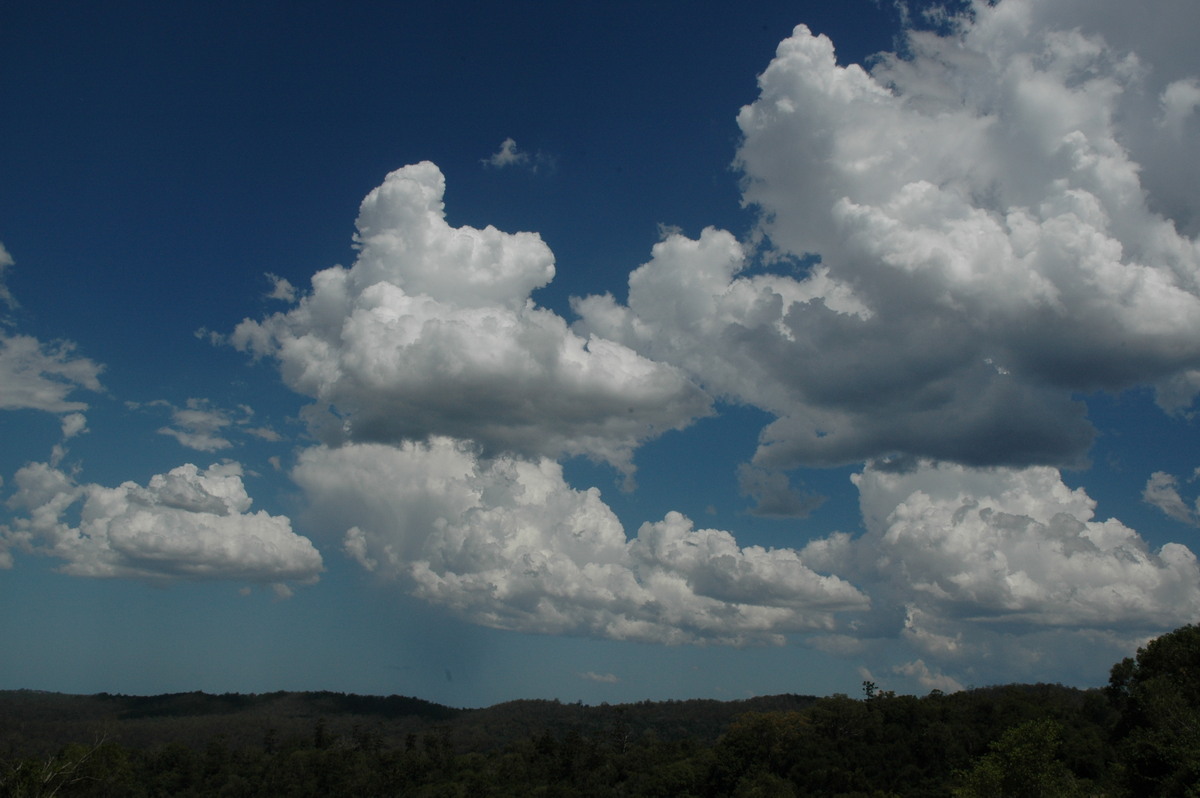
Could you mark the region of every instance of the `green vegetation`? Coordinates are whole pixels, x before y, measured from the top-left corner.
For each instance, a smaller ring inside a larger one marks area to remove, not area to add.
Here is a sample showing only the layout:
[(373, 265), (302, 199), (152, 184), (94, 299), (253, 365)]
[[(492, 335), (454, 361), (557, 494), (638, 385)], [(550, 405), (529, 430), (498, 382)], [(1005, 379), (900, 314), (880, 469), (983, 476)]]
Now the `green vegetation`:
[(0, 692), (0, 796), (506, 796), (956, 796), (961, 797), (1200, 796), (1200, 628), (1189, 625), (1157, 639), (1113, 668), (1108, 688), (1083, 691), (1057, 685), (1013, 685), (918, 697), (892, 694), (865, 682), (863, 698), (783, 695), (736, 702), (678, 701), (591, 707), (554, 701), (517, 701), (477, 710), (455, 709), (401, 696), (381, 698), (328, 693), (277, 693), (262, 695), (71, 696), (30, 691)]

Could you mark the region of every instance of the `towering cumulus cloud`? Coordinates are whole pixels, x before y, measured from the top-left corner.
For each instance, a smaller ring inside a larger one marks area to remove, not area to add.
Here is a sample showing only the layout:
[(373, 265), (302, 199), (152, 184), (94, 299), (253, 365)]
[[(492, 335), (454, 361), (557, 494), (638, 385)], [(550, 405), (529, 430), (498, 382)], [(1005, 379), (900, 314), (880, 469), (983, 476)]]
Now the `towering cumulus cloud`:
[(536, 234), (448, 226), (443, 209), (444, 178), (434, 164), (422, 163), (396, 170), (362, 202), (357, 225), (358, 259), (350, 269), (335, 267), (314, 275), (311, 292), (291, 310), (258, 322), (246, 320), (235, 332), (234, 343), (259, 355), (276, 357), (289, 386), (334, 412), (310, 414), (324, 442), (397, 442), (443, 435), (476, 441), (489, 454), (509, 452), (530, 456), (585, 455), (631, 473), (633, 451), (640, 443), (709, 413), (709, 398), (672, 365), (654, 362), (612, 341), (573, 334), (562, 318), (533, 304), (529, 295), (554, 275), (553, 254)]
[(529, 294), (554, 276), (552, 254), (537, 235), (451, 227), (444, 221), (442, 174), (426, 162), (395, 171), (362, 202), (357, 225), (358, 259), (350, 269), (332, 268), (313, 276), (312, 291), (288, 312), (239, 326), (234, 343), (261, 356), (277, 358), (288, 385), (332, 408), (335, 416), (312, 415), (324, 444), (304, 452), (292, 476), (307, 491), (313, 528), (345, 529), (343, 548), (364, 567), (478, 623), (508, 629), (663, 642), (782, 642), (784, 632), (833, 628), (835, 611), (866, 608), (867, 598), (846, 581), (812, 572), (792, 549), (741, 548), (727, 531), (696, 529), (678, 513), (643, 527), (633, 541), (595, 488), (581, 492), (566, 484), (556, 457), (586, 455), (631, 475), (637, 445), (710, 412), (710, 399), (678, 367), (650, 359), (604, 337), (578, 335), (558, 316), (533, 304)]
[(758, 465), (778, 468), (851, 462), (895, 452), (979, 465), (1071, 464), (1083, 460), (1093, 433), (1073, 393), (1157, 383), (1163, 408), (1174, 411), (1192, 402), (1200, 358), (1200, 309), (1194, 192), (1185, 199), (1159, 169), (1144, 179), (1139, 157), (1158, 162), (1163, 148), (1180, 154), (1179, 131), (1196, 132), (1195, 75), (1171, 74), (1091, 31), (1049, 27), (1047, 4), (1007, 0), (993, 6), (979, 3), (944, 36), (914, 31), (905, 57), (883, 56), (871, 71), (837, 64), (832, 42), (798, 26), (760, 78), (760, 97), (738, 115), (744, 138), (737, 155), (747, 204), (758, 209), (770, 261), (788, 264), (787, 272), (749, 275), (747, 255), (728, 234), (708, 229), (695, 241), (672, 235), (632, 277), (627, 308), (604, 296), (578, 300), (579, 330), (612, 337), (652, 357), (681, 365), (707, 388), (776, 414), (756, 453)]

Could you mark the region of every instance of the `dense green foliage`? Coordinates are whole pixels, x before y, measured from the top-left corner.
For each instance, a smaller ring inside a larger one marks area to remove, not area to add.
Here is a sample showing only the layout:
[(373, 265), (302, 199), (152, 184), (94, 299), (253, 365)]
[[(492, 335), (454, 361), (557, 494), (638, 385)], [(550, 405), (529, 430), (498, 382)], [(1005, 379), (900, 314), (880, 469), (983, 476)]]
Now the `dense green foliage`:
[(1123, 785), (1134, 795), (1176, 796), (1200, 796), (1200, 626), (1189, 625), (1154, 640), (1138, 651), (1135, 659), (1128, 658), (1113, 667), (1108, 692), (1120, 712), (1121, 719), (1116, 732), (1121, 757)]
[(776, 696), (740, 702), (684, 701), (589, 707), (552, 701), (519, 701), (479, 710), (455, 709), (399, 696), (377, 698), (327, 693), (278, 693), (266, 695), (72, 696), (24, 691), (0, 693), (0, 796), (329, 796), (873, 796), (1046, 797), (1093, 796), (1200, 796), (1200, 628), (1188, 626), (1157, 639), (1114, 668), (1108, 689), (1087, 691), (1055, 685), (1013, 685), (918, 697), (882, 692), (866, 682), (863, 698)]

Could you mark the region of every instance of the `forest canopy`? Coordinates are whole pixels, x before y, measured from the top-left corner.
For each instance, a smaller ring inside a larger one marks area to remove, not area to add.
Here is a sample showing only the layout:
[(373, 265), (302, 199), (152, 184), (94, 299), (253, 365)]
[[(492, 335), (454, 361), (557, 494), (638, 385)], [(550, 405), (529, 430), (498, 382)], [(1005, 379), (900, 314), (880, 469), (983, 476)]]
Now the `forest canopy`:
[(737, 701), (692, 700), (592, 706), (540, 700), (510, 702), (481, 709), (457, 709), (403, 696), (373, 697), (334, 693), (206, 694), (200, 692), (146, 697), (110, 695), (75, 696), (33, 691), (0, 691), (0, 796), (414, 795), (843, 796), (1200, 796), (1200, 626), (1187, 625), (1154, 640), (1114, 666), (1106, 688), (1085, 690), (1050, 684), (995, 686), (921, 697), (895, 694), (864, 681), (862, 696), (773, 696)]

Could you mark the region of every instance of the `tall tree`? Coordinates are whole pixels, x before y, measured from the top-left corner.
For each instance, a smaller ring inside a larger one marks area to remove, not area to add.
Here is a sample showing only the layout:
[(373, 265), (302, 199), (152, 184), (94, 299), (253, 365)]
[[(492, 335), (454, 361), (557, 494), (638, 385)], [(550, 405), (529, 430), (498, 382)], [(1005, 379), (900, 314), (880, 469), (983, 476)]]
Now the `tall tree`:
[(1108, 693), (1121, 715), (1116, 733), (1126, 787), (1135, 795), (1200, 797), (1200, 626), (1188, 625), (1153, 640), (1138, 651), (1136, 658), (1126, 658), (1111, 669)]

